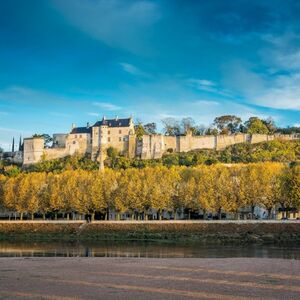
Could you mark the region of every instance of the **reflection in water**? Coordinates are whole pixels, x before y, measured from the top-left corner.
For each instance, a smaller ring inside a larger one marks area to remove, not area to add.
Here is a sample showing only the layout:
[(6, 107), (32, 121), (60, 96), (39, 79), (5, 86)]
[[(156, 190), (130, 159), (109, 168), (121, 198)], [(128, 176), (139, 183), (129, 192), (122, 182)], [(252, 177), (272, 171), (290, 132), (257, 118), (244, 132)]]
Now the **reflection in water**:
[(109, 242), (105, 241), (101, 242), (79, 242), (75, 243), (59, 242), (3, 242), (0, 242), (0, 257), (62, 257), (119, 257), (137, 257), (160, 258), (215, 258), (238, 257), (254, 257), (273, 258), (300, 259), (300, 247), (282, 247), (268, 246), (252, 245), (244, 247), (232, 246), (210, 245), (165, 243), (147, 242)]

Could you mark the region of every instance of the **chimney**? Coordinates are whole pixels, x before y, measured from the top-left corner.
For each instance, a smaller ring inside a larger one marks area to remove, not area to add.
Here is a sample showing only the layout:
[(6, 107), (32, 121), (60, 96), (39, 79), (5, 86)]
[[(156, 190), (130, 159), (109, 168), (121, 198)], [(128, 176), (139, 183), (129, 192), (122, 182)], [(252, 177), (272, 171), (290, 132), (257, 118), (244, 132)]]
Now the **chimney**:
[(119, 119), (117, 115), (115, 118), (116, 121)]
[(76, 128), (76, 124), (74, 123), (72, 123), (72, 129)]
[(87, 128), (91, 127), (90, 126), (89, 122), (87, 122)]

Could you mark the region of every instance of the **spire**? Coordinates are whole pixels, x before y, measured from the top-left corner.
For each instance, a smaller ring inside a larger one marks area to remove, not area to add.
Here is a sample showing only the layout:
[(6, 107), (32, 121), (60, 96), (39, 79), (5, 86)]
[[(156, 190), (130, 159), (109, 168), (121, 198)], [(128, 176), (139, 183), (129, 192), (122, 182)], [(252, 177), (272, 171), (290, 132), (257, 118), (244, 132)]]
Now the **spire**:
[(15, 145), (14, 138), (13, 136), (12, 147), (12, 152), (14, 152), (14, 147)]

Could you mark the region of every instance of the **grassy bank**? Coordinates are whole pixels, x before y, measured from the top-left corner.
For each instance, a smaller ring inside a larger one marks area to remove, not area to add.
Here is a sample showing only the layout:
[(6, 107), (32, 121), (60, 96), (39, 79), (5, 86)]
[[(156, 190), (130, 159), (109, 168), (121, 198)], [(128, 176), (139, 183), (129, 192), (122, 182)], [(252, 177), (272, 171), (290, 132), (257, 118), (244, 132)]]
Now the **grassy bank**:
[(227, 244), (231, 243), (238, 244), (249, 244), (253, 243), (262, 244), (291, 244), (300, 245), (300, 222), (263, 222), (259, 221), (249, 222), (228, 222), (216, 221), (218, 222), (189, 221), (135, 222), (115, 222), (111, 221), (107, 222), (98, 222), (87, 224), (83, 222), (32, 222), (28, 221), (20, 222), (13, 222), (0, 222), (0, 240), (33, 241), (45, 241), (50, 240), (73, 241), (79, 240), (86, 241), (117, 240), (139, 240), (148, 241), (153, 240), (165, 242), (183, 242), (212, 243)]

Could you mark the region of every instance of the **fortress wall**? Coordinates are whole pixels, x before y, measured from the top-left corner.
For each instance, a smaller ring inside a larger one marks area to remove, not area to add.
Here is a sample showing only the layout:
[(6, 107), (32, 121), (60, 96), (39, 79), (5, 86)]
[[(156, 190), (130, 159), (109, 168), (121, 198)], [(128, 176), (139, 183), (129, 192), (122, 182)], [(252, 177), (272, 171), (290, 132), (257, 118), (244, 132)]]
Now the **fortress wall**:
[(289, 134), (291, 135), (283, 134), (276, 134), (275, 137), (276, 139), (285, 140), (291, 140), (300, 139), (300, 134)]
[(44, 156), (45, 160), (50, 160), (55, 159), (62, 158), (69, 155), (69, 154), (66, 148), (51, 148), (47, 149), (44, 149)]
[(150, 136), (151, 146), (151, 158), (156, 159), (161, 158), (164, 151), (163, 135), (152, 135)]
[(167, 149), (172, 149), (174, 153), (175, 152), (178, 151), (177, 148), (177, 138), (174, 136), (163, 136), (164, 150), (165, 151), (169, 150)]
[(141, 152), (141, 159), (149, 159), (151, 157), (150, 152), (150, 135), (143, 135), (142, 139)]
[(216, 137), (217, 140), (216, 149), (223, 149), (227, 147), (235, 144), (242, 143), (246, 142), (248, 137), (247, 136), (246, 134), (237, 134), (235, 135), (220, 135)]
[(144, 159), (156, 159), (161, 158), (164, 151), (164, 144), (163, 139), (165, 138), (161, 135), (143, 135), (142, 140), (141, 158)]
[(216, 148), (216, 137), (214, 136), (193, 136), (191, 139), (191, 144), (190, 142), (191, 149), (189, 150), (204, 149), (212, 149)]
[(136, 135), (129, 135), (128, 138), (128, 157), (130, 158), (134, 158), (137, 154), (137, 144)]
[(179, 136), (179, 150), (177, 149), (178, 152), (187, 152), (191, 150), (191, 141), (192, 137), (191, 135), (188, 135), (184, 136)]
[(268, 135), (266, 134), (253, 134), (251, 137), (251, 143), (253, 144), (262, 142), (267, 141), (268, 141)]

